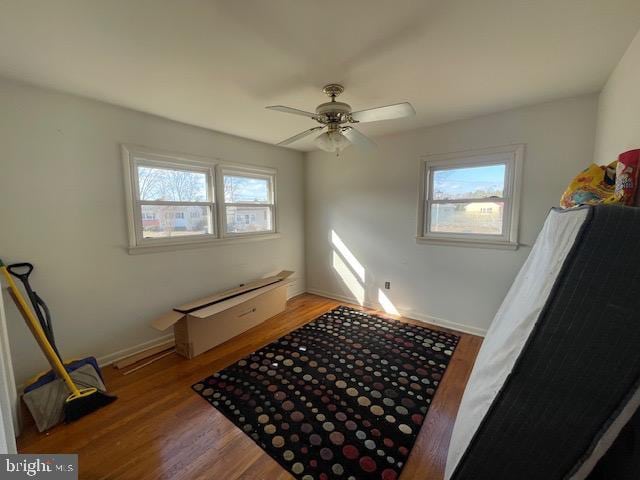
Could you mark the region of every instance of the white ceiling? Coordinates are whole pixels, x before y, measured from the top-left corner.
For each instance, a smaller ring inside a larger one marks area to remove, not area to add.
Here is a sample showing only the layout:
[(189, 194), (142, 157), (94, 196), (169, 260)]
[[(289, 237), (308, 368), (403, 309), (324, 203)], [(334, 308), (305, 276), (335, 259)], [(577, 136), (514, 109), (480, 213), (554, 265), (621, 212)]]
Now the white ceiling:
[[(0, 75), (121, 105), (183, 122), (262, 141), (274, 143), (315, 125), (310, 119), (264, 110), (264, 105), (283, 104), (311, 111), (326, 99), (319, 89), (327, 82), (342, 82), (347, 89), (341, 98), (356, 110), (408, 100), (416, 107), (417, 117), (360, 126), (362, 131), (373, 136), (435, 124), (552, 99), (599, 91), (640, 26), (640, 0), (237, 0), (0, 0)], [(311, 142), (301, 142), (293, 146), (309, 150)]]

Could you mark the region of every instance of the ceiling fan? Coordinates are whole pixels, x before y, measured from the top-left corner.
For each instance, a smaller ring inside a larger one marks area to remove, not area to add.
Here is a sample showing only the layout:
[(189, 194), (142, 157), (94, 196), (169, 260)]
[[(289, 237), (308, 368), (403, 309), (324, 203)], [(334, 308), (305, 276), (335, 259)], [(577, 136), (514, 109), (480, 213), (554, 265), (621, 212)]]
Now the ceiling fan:
[(415, 115), (415, 111), (412, 105), (407, 102), (352, 112), (349, 104), (342, 102), (336, 101), (336, 97), (345, 91), (341, 84), (328, 84), (321, 90), (332, 99), (331, 101), (318, 105), (314, 113), (280, 105), (265, 107), (269, 109), (309, 117), (321, 124), (291, 137), (277, 144), (282, 146), (290, 144), (314, 133), (318, 133), (326, 128), (326, 132), (320, 134), (314, 141), (315, 145), (321, 149), (330, 152), (336, 152), (336, 156), (351, 144), (367, 149), (375, 148), (374, 142), (349, 124), (395, 119)]

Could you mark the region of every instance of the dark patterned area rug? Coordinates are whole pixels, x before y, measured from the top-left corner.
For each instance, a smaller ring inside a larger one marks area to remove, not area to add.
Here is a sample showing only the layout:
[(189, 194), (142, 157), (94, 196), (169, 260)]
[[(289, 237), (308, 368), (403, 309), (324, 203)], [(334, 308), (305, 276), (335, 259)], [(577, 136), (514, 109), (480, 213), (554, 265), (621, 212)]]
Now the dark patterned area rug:
[(191, 387), (240, 428), (295, 477), (303, 480), (350, 479), (373, 479), (392, 480), (398, 478), (414, 444), (433, 397), (459, 339), (454, 335), (384, 318), (341, 306)]

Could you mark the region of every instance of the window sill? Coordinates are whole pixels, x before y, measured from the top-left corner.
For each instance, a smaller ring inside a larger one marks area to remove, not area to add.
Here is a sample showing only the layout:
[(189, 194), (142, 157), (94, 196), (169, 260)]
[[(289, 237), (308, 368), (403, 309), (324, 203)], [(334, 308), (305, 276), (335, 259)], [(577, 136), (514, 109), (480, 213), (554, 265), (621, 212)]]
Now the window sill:
[(504, 250), (517, 250), (519, 247), (519, 243), (497, 241), (476, 239), (463, 239), (443, 238), (421, 237), (420, 236), (415, 238), (418, 244), (427, 244), (436, 245), (453, 246), (477, 248), (499, 249)]
[(281, 238), (281, 233), (267, 233), (263, 234), (238, 235), (221, 238), (197, 240), (193, 240), (186, 242), (182, 242), (163, 244), (144, 245), (128, 247), (128, 254), (133, 255), (190, 249), (227, 245), (246, 243), (277, 239)]

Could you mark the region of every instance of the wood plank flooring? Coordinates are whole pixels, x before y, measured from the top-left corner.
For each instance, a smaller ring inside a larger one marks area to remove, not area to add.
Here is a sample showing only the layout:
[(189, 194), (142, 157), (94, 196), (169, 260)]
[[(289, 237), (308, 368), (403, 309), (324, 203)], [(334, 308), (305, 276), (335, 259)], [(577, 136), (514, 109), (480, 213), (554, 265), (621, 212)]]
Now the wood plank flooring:
[[(174, 353), (126, 377), (110, 366), (104, 369), (105, 380), (109, 391), (120, 397), (116, 402), (70, 425), (61, 425), (43, 434), (38, 433), (32, 422), (28, 422), (17, 444), (21, 453), (79, 453), (80, 479), (183, 479), (188, 480), (213, 478), (258, 480), (292, 479), (290, 475), (238, 428), (191, 390), (190, 385), (219, 370), (337, 306), (344, 303), (309, 294), (304, 294), (289, 300), (286, 311), (247, 332), (192, 360), (187, 360)], [(415, 479), (438, 480), (442, 478), (451, 431), (463, 391), (482, 340), (478, 336), (460, 334), (461, 339), (437, 392), (409, 459), (402, 473), (401, 480)], [(400, 319), (412, 323), (426, 325), (414, 320)]]

